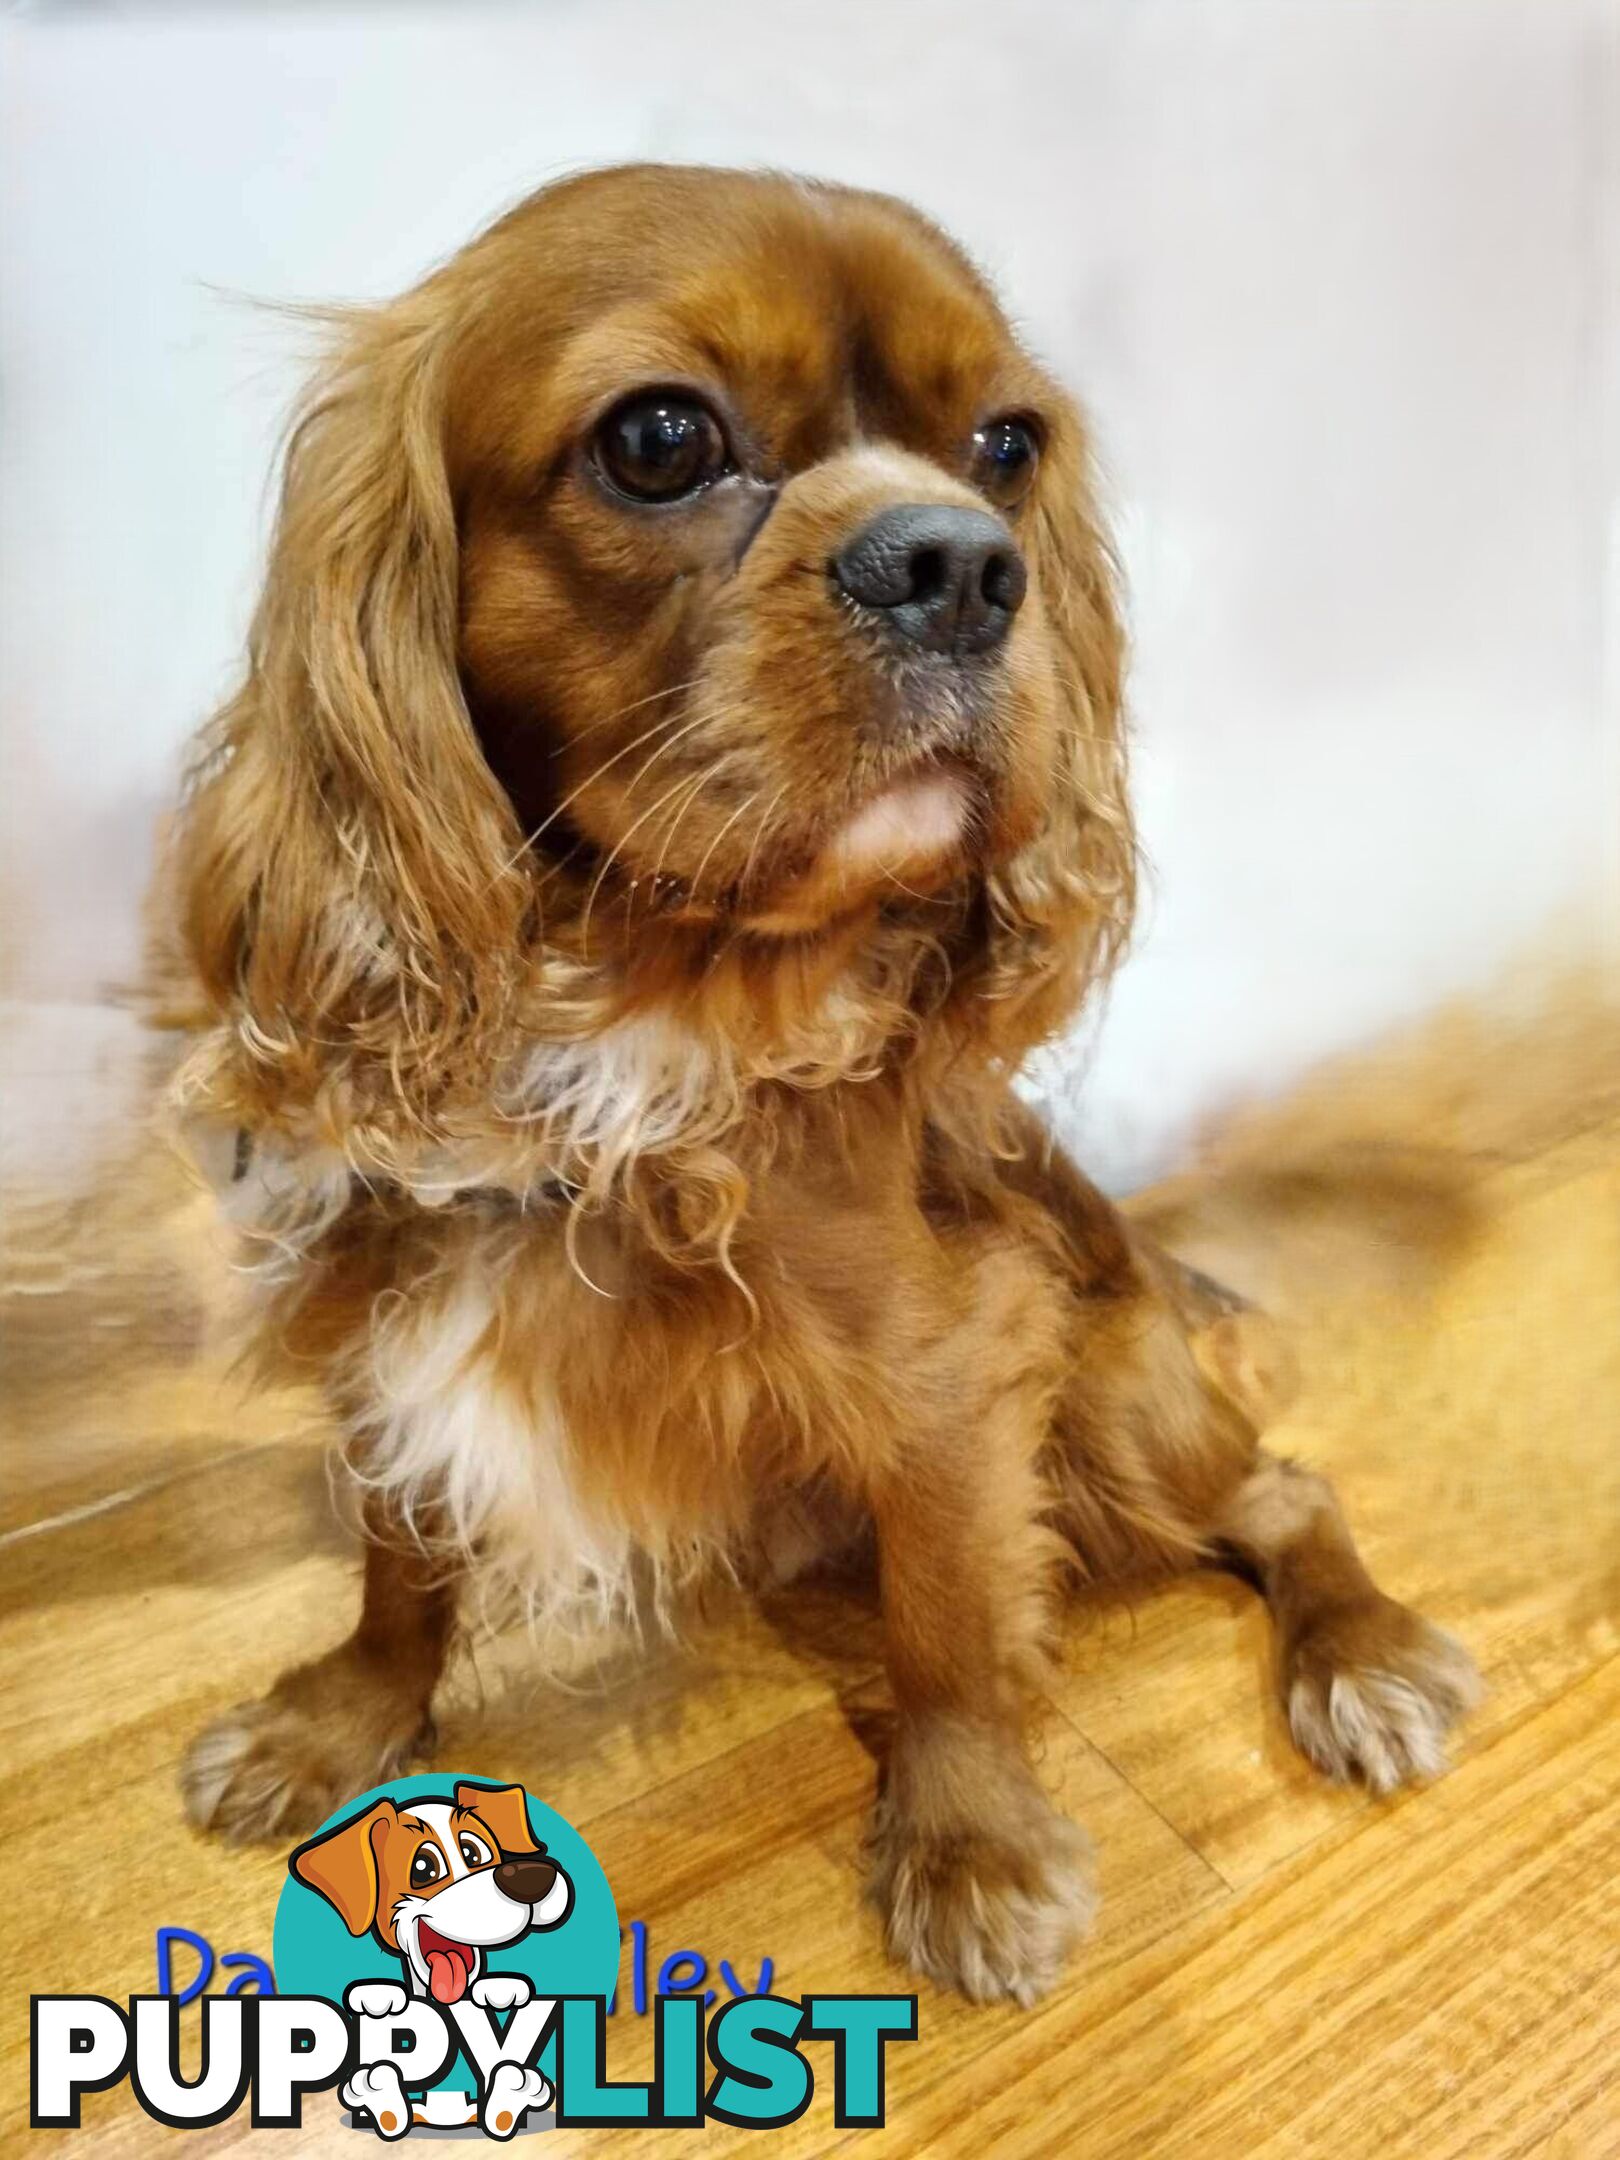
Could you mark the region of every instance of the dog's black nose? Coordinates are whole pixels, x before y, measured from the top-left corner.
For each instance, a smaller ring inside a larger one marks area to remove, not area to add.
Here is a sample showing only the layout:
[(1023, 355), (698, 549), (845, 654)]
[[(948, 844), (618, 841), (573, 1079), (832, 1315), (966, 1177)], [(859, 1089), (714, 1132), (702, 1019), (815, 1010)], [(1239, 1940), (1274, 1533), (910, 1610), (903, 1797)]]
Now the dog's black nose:
[(494, 1870), (496, 1884), (501, 1891), (518, 1903), (532, 1905), (540, 1903), (550, 1891), (556, 1878), (557, 1868), (550, 1859), (539, 1855), (512, 1859), (502, 1859)]
[(1023, 559), (1007, 527), (987, 512), (944, 505), (898, 505), (881, 512), (838, 552), (831, 564), (833, 579), (844, 593), (911, 645), (956, 656), (988, 652), (1002, 641), (1025, 595), (1027, 580)]

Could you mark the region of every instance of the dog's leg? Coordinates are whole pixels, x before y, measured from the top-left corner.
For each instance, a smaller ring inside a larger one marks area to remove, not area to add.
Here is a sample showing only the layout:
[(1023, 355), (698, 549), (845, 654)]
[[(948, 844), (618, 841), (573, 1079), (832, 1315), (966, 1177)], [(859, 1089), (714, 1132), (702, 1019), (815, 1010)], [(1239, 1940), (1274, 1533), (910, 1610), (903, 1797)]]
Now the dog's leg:
[(961, 1419), (922, 1440), (871, 1490), (896, 1728), (874, 1821), (872, 1886), (892, 1955), (976, 2000), (1032, 2001), (1050, 1987), (1092, 1913), (1085, 1838), (1051, 1804), (1029, 1766), (1021, 1730), (1029, 1687), (1040, 1671), (1049, 1590), (1062, 1557), (1062, 1543), (1042, 1522), (1044, 1491), (1035, 1465), (1045, 1408), (1015, 1390), (986, 1407), (964, 1389)]
[(1278, 1627), (1280, 1689), (1295, 1741), (1309, 1758), (1336, 1780), (1360, 1779), (1381, 1793), (1444, 1770), (1446, 1732), (1479, 1699), (1480, 1683), (1470, 1654), (1453, 1637), (1378, 1590), (1358, 1555), (1331, 1484), (1314, 1472), (1262, 1453), (1215, 1526), (1226, 1546), (1257, 1573)]
[(1360, 1777), (1379, 1791), (1443, 1768), (1445, 1733), (1480, 1693), (1473, 1661), (1456, 1640), (1380, 1592), (1364, 1569), (1329, 1483), (1261, 1451), (1257, 1436), (1288, 1407), (1298, 1382), (1285, 1333), (1235, 1293), (1169, 1255), (1130, 1224), (1026, 1120), (1024, 1154), (1002, 1167), (1007, 1185), (1038, 1203), (1061, 1228), (1077, 1318), (1071, 1380), (1059, 1409), (1054, 1470), (1061, 1524), (1073, 1541), (1081, 1572), (1095, 1581), (1176, 1572), (1227, 1555), (1260, 1580), (1278, 1622), (1280, 1687), (1295, 1738), (1305, 1753), (1333, 1777)]
[(368, 1506), (362, 1611), (354, 1634), (330, 1654), (285, 1672), (262, 1701), (240, 1705), (204, 1730), (190, 1746), (181, 1771), (186, 1812), (193, 1822), (236, 1841), (273, 1838), (314, 1828), (346, 1799), (400, 1772), (431, 1739), (430, 1705), (445, 1660), (454, 1624), (456, 1589), (449, 1562), (406, 1540), (398, 1526)]

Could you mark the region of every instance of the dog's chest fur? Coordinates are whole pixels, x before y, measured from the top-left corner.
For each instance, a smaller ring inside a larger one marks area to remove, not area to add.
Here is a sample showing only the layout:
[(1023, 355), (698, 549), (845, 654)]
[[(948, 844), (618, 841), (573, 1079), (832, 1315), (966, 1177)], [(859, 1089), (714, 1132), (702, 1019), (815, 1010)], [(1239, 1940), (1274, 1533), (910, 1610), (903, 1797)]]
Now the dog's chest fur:
[(652, 1252), (633, 1221), (612, 1213), (571, 1217), (564, 1202), (529, 1210), (485, 1199), (353, 1228), (352, 1326), (335, 1370), (357, 1470), (423, 1534), (478, 1557), (483, 1582), (502, 1612), (515, 1605), (546, 1634), (594, 1638), (669, 1602), (682, 1584), (752, 1545), (767, 1497), (823, 1483), (882, 1445), (925, 1385), (914, 1340), (921, 1315), (939, 1313), (939, 1251), (915, 1209), (895, 1209), (891, 1192), (862, 1196), (858, 1178), (824, 1161), (762, 1180), (726, 1261), (684, 1268)]

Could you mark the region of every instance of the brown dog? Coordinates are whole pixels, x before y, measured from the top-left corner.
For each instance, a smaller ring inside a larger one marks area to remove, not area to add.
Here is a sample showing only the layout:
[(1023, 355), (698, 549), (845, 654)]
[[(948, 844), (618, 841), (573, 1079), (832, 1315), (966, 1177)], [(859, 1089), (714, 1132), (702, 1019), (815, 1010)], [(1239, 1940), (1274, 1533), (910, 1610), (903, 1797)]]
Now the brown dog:
[(1018, 344), (981, 276), (933, 225), (897, 201), (779, 177), (636, 167), (581, 177), (528, 200), (402, 301), (347, 321), (298, 425), (246, 684), (209, 733), (178, 839), (183, 928), (211, 1018), (181, 1091), (261, 1266), (263, 1354), (320, 1375), (347, 1430), (373, 1533), (358, 1632), (201, 1737), (184, 1778), (193, 1818), (234, 1835), (276, 1834), (389, 1772), (420, 1742), (465, 1573), (516, 1594), (545, 1640), (611, 1623), (645, 1583), (660, 1605), (713, 1560), (776, 1545), (784, 1514), (831, 1540), (875, 1533), (898, 1723), (876, 1822), (874, 1888), (896, 1954), (977, 1997), (1031, 1998), (1050, 1984), (1088, 1909), (1076, 1832), (1052, 1811), (1024, 1757), (1020, 1715), (1064, 1567), (1099, 1577), (1237, 1556), (1264, 1584), (1282, 1625), (1283, 1687), (1298, 1740), (1327, 1770), (1384, 1785), (1431, 1770), (1473, 1683), (1466, 1654), (1368, 1581), (1326, 1484), (1260, 1453), (1262, 1325), (1138, 1241), (1010, 1095), (1019, 1060), (1067, 1019), (1120, 949), (1134, 891), (1120, 727), (1120, 636), (1076, 408)]

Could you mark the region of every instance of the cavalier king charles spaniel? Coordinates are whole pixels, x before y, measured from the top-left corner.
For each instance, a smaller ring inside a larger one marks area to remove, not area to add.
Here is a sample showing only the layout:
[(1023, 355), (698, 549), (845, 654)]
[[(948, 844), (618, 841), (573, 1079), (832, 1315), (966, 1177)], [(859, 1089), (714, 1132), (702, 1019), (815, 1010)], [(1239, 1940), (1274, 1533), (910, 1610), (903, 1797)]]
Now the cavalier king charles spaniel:
[(1022, 1731), (1061, 1584), (1227, 1562), (1257, 1578), (1277, 1615), (1282, 1695), (1299, 1746), (1328, 1772), (1383, 1788), (1434, 1772), (1475, 1679), (1461, 1647), (1373, 1586), (1326, 1482), (1259, 1447), (1280, 1388), (1263, 1317), (1152, 1246), (1068, 1163), (1011, 1089), (1023, 1058), (1065, 1024), (1120, 951), (1134, 898), (1114, 587), (1076, 406), (1018, 341), (981, 274), (929, 220), (896, 199), (779, 176), (643, 166), (585, 174), (533, 195), (398, 302), (346, 316), (296, 422), (245, 682), (201, 742), (171, 862), (180, 931), (207, 1015), (177, 1082), (184, 1119), (254, 1257), (256, 1347), (267, 1369), (321, 1380), (368, 1530), (356, 1631), (202, 1734), (183, 1772), (191, 1818), (234, 1838), (302, 1832), (423, 1746), (446, 1653), (478, 1592), (527, 1614), (543, 1657), (673, 1603), (708, 1570), (768, 1574), (871, 1549), (896, 1714), (871, 1836), (871, 1891), (895, 1956), (976, 1998), (1031, 2000), (1052, 1983), (1089, 1910), (1082, 1840), (1032, 1774)]

